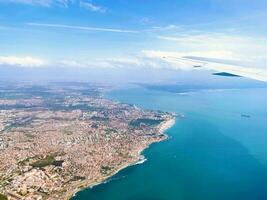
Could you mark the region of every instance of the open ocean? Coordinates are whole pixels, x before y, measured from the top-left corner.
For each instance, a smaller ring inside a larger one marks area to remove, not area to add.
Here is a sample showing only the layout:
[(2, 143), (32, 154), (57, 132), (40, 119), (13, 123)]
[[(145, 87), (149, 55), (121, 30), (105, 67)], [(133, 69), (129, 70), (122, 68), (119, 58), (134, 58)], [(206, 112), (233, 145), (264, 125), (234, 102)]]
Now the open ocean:
[(263, 86), (257, 87), (257, 83), (254, 87), (230, 88), (224, 89), (220, 87), (207, 89), (200, 88), (180, 90), (182, 85), (159, 86), (155, 87), (133, 86), (116, 90), (108, 93), (108, 97), (118, 101), (137, 105), (142, 108), (174, 112), (185, 115), (185, 119), (177, 119), (176, 124), (166, 132), (171, 138), (160, 143), (154, 144), (143, 153), (148, 160), (142, 164), (129, 167), (121, 171), (110, 179), (107, 183), (101, 184), (91, 189), (86, 189), (76, 194), (73, 200), (267, 200), (267, 87)]

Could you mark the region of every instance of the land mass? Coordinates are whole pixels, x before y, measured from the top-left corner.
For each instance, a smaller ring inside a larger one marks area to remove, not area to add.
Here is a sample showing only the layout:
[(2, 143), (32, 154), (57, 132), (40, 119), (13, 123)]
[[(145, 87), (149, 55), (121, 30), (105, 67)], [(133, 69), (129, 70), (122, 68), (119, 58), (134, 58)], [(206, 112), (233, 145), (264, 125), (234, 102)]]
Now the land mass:
[(1, 84), (0, 90), (0, 198), (33, 200), (51, 199), (63, 200), (71, 198), (75, 193), (83, 188), (89, 187), (102, 182), (123, 168), (140, 161), (141, 157), (140, 153), (152, 143), (162, 141), (168, 137), (163, 132), (174, 123), (175, 118), (173, 114), (159, 111), (143, 110), (131, 105), (116, 102), (103, 98), (102, 92), (106, 87), (85, 83), (52, 83), (44, 85), (34, 85), (33, 84)]

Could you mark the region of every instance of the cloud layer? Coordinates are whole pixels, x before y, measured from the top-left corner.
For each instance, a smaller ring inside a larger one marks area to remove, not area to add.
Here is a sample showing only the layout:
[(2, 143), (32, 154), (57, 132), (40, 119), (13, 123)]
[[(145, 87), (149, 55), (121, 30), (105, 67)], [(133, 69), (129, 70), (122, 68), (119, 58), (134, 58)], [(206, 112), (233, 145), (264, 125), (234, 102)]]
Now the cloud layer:
[(0, 56), (0, 65), (16, 66), (19, 67), (38, 67), (43, 66), (47, 64), (46, 62), (40, 59), (31, 57), (31, 56), (22, 57), (12, 56)]

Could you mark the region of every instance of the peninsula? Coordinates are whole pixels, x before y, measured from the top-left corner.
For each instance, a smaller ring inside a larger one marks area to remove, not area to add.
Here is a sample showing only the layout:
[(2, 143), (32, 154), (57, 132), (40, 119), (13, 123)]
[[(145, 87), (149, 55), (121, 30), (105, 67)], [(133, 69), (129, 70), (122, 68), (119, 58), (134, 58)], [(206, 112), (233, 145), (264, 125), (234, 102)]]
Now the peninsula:
[(1, 198), (30, 200), (34, 199), (39, 200), (63, 200), (71, 198), (73, 194), (84, 188), (92, 186), (105, 180), (123, 168), (140, 161), (141, 157), (140, 153), (152, 143), (162, 141), (167, 137), (163, 132), (173, 124), (175, 119), (173, 114), (159, 111), (143, 110), (131, 105), (116, 102), (103, 98), (102, 92), (106, 87), (87, 83), (52, 83), (44, 85), (34, 85), (33, 84), (1, 84), (0, 89), (0, 189)]

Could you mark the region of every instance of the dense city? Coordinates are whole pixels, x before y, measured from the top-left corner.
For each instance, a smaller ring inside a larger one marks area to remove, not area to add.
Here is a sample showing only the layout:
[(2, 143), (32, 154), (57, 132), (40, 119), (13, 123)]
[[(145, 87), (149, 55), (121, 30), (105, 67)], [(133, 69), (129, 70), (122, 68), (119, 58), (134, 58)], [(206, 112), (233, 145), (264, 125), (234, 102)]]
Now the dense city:
[(56, 199), (69, 199), (77, 192), (83, 188), (89, 187), (102, 182), (120, 170), (143, 159), (141, 152), (151, 144), (166, 139), (163, 132), (173, 124), (175, 119), (173, 114), (159, 111), (142, 110), (135, 106), (112, 101), (103, 97), (103, 90), (107, 89), (106, 86), (99, 86), (86, 83), (52, 83), (45, 85), (37, 85), (25, 84), (3, 84), (0, 89), (0, 176), (0, 197), (15, 200), (23, 199), (27, 200)]

